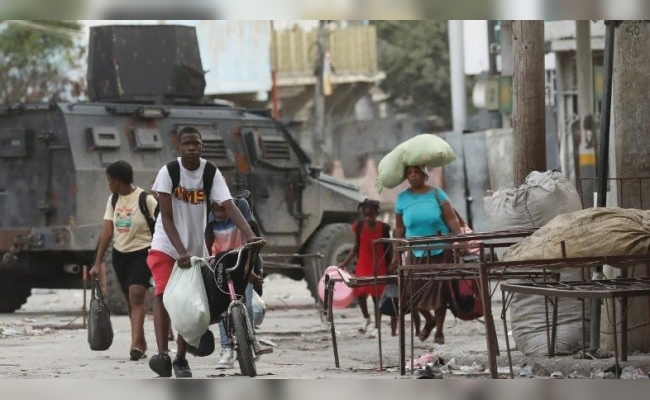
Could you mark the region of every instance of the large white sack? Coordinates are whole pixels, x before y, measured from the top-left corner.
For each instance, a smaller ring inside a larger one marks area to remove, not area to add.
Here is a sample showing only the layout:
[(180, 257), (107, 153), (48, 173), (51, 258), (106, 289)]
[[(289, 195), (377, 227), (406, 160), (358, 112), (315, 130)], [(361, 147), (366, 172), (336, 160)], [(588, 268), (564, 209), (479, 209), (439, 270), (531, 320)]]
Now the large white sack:
[(572, 257), (637, 255), (645, 255), (650, 254), (650, 210), (643, 210), (601, 207), (582, 210), (557, 216), (533, 234), (520, 242), (510, 247), (503, 255), (504, 261), (514, 261), (557, 258), (562, 258), (561, 242), (565, 241), (567, 256)]
[[(562, 257), (561, 242), (565, 241), (567, 256), (573, 257), (632, 255), (650, 255), (650, 211), (614, 208), (591, 208), (585, 210), (559, 215), (523, 241), (510, 247), (503, 257), (504, 261), (519, 261)], [(513, 336), (518, 347), (527, 354), (532, 355), (546, 354), (545, 329), (541, 305), (535, 312), (534, 298), (543, 305), (538, 295), (527, 298), (517, 295), (511, 306), (511, 317), (513, 321)], [(582, 336), (580, 303), (576, 300), (559, 299), (558, 344), (561, 353), (570, 353), (577, 349)], [(566, 268), (561, 271), (561, 280), (582, 280), (580, 268)], [(589, 311), (589, 302), (585, 304)]]
[(163, 295), (163, 303), (168, 313), (173, 327), (190, 345), (198, 347), (201, 337), (208, 328), (210, 320), (209, 304), (201, 272), (202, 259), (191, 257), (191, 268), (180, 268), (175, 264)]
[[(559, 214), (581, 210), (581, 203), (578, 193), (561, 173), (548, 171), (543, 173), (535, 171), (528, 175), (524, 184), (514, 189), (499, 189), (490, 196), (484, 198), (484, 207), (492, 231), (503, 230), (541, 227)], [(532, 295), (514, 294), (510, 310), (513, 337), (518, 349), (528, 355), (547, 355), (546, 324), (546, 308), (542, 297)], [(579, 348), (582, 337), (582, 310), (580, 301), (569, 299), (560, 299), (558, 311), (558, 327), (556, 342), (556, 354), (571, 354)], [(566, 268), (559, 271), (561, 280), (577, 280), (581, 278), (581, 272), (573, 268)]]
[(579, 195), (571, 183), (567, 181), (561, 173), (552, 171), (541, 172), (533, 171), (527, 177), (524, 184), (514, 189), (499, 189), (491, 195), (484, 198), (484, 209), (489, 220), (491, 231), (514, 229), (539, 228), (545, 224), (557, 215), (580, 210), (582, 207)]
[[(546, 310), (543, 296), (529, 295), (515, 293), (509, 308), (512, 328), (512, 335), (518, 349), (527, 355), (531, 356), (535, 355), (542, 356), (548, 355), (546, 329)], [(563, 298), (558, 298), (557, 330), (555, 354), (560, 355), (573, 354), (581, 348), (582, 334), (582, 305), (579, 300)], [(558, 271), (561, 281), (571, 281), (582, 280), (581, 270), (577, 268), (565, 268)], [(586, 321), (585, 326), (589, 329), (589, 319), (590, 302), (586, 301), (585, 306)], [(549, 302), (548, 309), (548, 322), (552, 317), (552, 307)], [(586, 337), (589, 337), (588, 331)]]

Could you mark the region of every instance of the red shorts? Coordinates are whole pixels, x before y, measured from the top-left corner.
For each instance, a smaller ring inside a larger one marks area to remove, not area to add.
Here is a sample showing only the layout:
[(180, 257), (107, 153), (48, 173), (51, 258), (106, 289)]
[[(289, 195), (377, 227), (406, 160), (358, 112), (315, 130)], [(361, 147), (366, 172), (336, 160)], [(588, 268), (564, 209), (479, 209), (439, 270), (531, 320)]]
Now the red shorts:
[(172, 272), (173, 267), (176, 261), (173, 257), (163, 252), (155, 250), (150, 250), (147, 259), (147, 264), (151, 272), (154, 282), (155, 295), (158, 296), (163, 294)]

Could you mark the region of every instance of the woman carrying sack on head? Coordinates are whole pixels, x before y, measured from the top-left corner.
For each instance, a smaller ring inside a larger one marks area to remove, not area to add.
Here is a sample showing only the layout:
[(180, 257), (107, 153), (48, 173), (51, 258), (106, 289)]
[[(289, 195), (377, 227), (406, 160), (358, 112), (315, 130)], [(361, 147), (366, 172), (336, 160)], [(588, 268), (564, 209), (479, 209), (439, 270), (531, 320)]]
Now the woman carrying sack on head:
[[(425, 166), (407, 166), (404, 171), (410, 187), (398, 194), (395, 206), (396, 221), (395, 238), (444, 235), (461, 233), (460, 224), (447, 196), (443, 190), (427, 184), (428, 174)], [(440, 281), (414, 281), (411, 288), (407, 283), (406, 294), (419, 292), (412, 299), (404, 299), (399, 303), (403, 310), (411, 307), (417, 333), (419, 326), (419, 320), (418, 311), (423, 314), (425, 321), (424, 327), (418, 334), (418, 338), (422, 341), (426, 341), (435, 325), (434, 343), (443, 344), (444, 340), (443, 328), (449, 296), (449, 286)], [(437, 263), (448, 263), (453, 261), (451, 253), (440, 249), (428, 250), (413, 250), (410, 255), (412, 264)], [(398, 262), (398, 253), (394, 252), (391, 266), (396, 266)], [(435, 316), (431, 314), (430, 310), (434, 310)]]
[[(390, 237), (390, 226), (382, 221), (378, 221), (379, 205), (378, 201), (366, 199), (357, 206), (362, 218), (354, 224), (352, 229), (356, 236), (355, 247), (337, 267), (345, 270), (354, 257), (358, 258), (357, 265), (354, 272), (357, 277), (370, 277), (386, 275), (387, 271), (386, 253), (388, 245), (382, 250), (378, 248), (373, 249), (373, 240)], [(374, 305), (377, 306), (377, 301), (374, 284), (355, 288), (355, 293), (364, 319), (359, 327), (359, 333), (366, 333), (371, 321), (367, 305), (367, 297), (371, 296)], [(376, 290), (380, 296), (384, 290), (385, 285), (381, 284)], [(393, 326), (393, 320), (390, 325)]]

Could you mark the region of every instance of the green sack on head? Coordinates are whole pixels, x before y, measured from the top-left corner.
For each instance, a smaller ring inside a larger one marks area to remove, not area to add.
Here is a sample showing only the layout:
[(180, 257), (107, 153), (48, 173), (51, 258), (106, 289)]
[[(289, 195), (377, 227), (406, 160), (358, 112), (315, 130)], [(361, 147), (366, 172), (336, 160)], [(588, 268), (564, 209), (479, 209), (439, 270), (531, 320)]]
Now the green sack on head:
[(455, 160), (456, 156), (452, 148), (445, 140), (434, 134), (420, 134), (400, 144), (395, 150), (401, 147), (403, 156), (403, 162), (405, 166), (426, 166), (431, 168), (440, 167), (448, 164)]
[(378, 175), (375, 182), (375, 188), (380, 194), (383, 187), (393, 189), (401, 184), (405, 179), (405, 166), (426, 166), (432, 168), (443, 166), (448, 164), (455, 160), (456, 156), (452, 148), (445, 140), (434, 134), (420, 134), (400, 144), (385, 156), (383, 157), (378, 166)]
[(402, 151), (398, 146), (381, 159), (378, 165), (378, 175), (375, 182), (375, 187), (379, 194), (384, 187), (391, 189), (399, 185), (405, 180), (403, 156)]

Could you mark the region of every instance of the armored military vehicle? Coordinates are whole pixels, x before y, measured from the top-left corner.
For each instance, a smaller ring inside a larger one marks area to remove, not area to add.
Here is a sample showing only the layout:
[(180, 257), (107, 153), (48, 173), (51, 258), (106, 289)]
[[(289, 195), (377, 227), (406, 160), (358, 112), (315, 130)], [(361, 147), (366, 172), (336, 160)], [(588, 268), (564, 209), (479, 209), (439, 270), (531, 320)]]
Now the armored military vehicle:
[[(294, 253), (323, 253), (325, 267), (340, 260), (353, 245), (354, 239), (349, 223), (357, 217), (356, 205), (362, 198), (356, 188), (321, 173), (284, 127), (265, 112), (257, 112), (203, 101), (205, 81), (194, 28), (182, 26), (105, 26), (91, 28), (88, 61), (88, 91), (91, 102), (35, 104), (14, 104), (0, 107), (0, 212), (0, 312), (11, 312), (21, 307), (33, 288), (80, 288), (82, 265), (92, 266), (108, 195), (105, 166), (121, 158), (132, 164), (135, 174), (135, 184), (149, 189), (160, 167), (176, 157), (176, 132), (186, 125), (194, 125), (201, 131), (204, 144), (203, 156), (218, 165), (233, 192), (245, 189), (252, 191), (250, 200), (254, 214), (268, 243), (265, 252)], [(109, 298), (113, 311), (124, 311), (126, 307), (111, 266), (107, 269)], [(310, 290), (315, 291), (317, 279), (311, 268), (280, 270), (294, 279), (306, 279)]]

